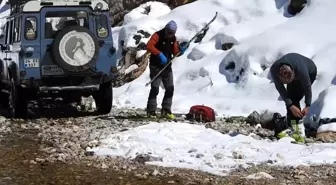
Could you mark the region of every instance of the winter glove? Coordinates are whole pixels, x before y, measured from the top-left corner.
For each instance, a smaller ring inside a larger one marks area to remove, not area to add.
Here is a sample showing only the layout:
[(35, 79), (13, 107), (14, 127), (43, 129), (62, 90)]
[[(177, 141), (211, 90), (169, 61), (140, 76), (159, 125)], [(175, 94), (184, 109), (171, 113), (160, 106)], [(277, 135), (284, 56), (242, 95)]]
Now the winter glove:
[(183, 55), (186, 49), (184, 46), (181, 46), (179, 47), (180, 55)]
[(159, 55), (161, 62), (162, 65), (166, 65), (168, 60), (167, 59), (163, 53), (161, 52)]

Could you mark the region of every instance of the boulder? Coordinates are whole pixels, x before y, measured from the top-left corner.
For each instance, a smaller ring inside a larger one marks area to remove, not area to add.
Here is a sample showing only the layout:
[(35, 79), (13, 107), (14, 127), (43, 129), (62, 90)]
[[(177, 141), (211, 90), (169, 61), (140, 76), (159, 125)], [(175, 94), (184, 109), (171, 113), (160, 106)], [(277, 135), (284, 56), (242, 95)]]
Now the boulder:
[[(150, 54), (151, 53), (144, 51), (146, 50), (140, 50), (140, 49), (136, 47), (134, 48), (128, 48), (127, 47), (125, 56), (123, 56), (121, 60), (122, 64), (121, 68), (119, 69), (114, 82), (113, 87), (119, 87), (136, 79), (141, 76), (146, 69), (148, 65)], [(141, 54), (142, 51), (145, 54)]]
[[(281, 114), (267, 110), (260, 114), (256, 111), (254, 111), (246, 118), (246, 122), (253, 126), (259, 125), (263, 128), (271, 130), (273, 130), (277, 127), (276, 126), (275, 124), (278, 122), (274, 119), (278, 118), (279, 120), (277, 121), (284, 121), (283, 116), (281, 116)], [(278, 116), (275, 116), (276, 115)]]
[(331, 122), (329, 123), (323, 124), (318, 127), (316, 134), (316, 139), (325, 142), (335, 142), (336, 140), (336, 122)]
[(230, 49), (236, 44), (232, 43), (223, 43), (222, 46), (222, 50), (223, 50), (225, 51)]
[(292, 16), (296, 15), (296, 14), (301, 12), (307, 3), (307, 0), (291, 0), (290, 5), (289, 3), (288, 10), (287, 8), (289, 14), (294, 15)]
[(318, 133), (316, 135), (316, 139), (324, 142), (332, 142), (332, 143), (336, 141), (336, 132), (334, 131), (326, 131), (328, 132), (324, 132)]

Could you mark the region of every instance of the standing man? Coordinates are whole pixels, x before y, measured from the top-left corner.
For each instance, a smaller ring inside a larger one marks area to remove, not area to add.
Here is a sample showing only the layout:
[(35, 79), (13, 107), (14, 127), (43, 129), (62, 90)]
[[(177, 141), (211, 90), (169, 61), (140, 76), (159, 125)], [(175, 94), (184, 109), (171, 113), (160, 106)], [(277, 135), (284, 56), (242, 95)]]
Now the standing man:
[[(291, 120), (295, 120), (296, 123), (306, 115), (308, 114), (309, 108), (311, 104), (312, 98), (312, 89), (311, 87), (316, 78), (317, 72), (316, 66), (312, 60), (302, 55), (295, 53), (290, 53), (285, 55), (273, 63), (270, 69), (270, 72), (277, 90), (284, 101), (286, 105), (287, 111), (287, 128), (281, 128), (284, 130), (291, 126)], [(304, 95), (305, 97), (305, 108), (301, 110), (300, 106), (300, 102)], [(287, 89), (285, 89), (284, 84), (287, 84)], [(283, 130), (279, 130), (280, 132)]]
[[(184, 47), (179, 47), (176, 39), (175, 34), (177, 30), (177, 25), (175, 21), (170, 21), (164, 28), (159, 31), (154, 33), (151, 37), (147, 44), (147, 50), (151, 53), (149, 65), (150, 73), (150, 78), (153, 79), (164, 66), (176, 55), (180, 52), (181, 56), (184, 53), (185, 49)], [(151, 88), (148, 99), (147, 106), (147, 112), (148, 116), (152, 117), (156, 117), (157, 101), (157, 96), (159, 92), (159, 88), (162, 81), (165, 89), (164, 99), (163, 97), (161, 115), (166, 117), (169, 119), (174, 119), (175, 117), (171, 111), (172, 102), (174, 91), (173, 75), (171, 63), (166, 68), (151, 84)]]

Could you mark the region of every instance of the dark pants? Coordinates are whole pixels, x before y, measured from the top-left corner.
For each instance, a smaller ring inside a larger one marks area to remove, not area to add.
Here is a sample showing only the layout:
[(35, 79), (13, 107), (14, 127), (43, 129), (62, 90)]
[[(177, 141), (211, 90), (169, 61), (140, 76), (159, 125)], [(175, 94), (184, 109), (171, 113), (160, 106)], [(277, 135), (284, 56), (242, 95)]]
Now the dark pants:
[[(165, 92), (163, 100), (161, 105), (162, 109), (171, 110), (172, 102), (174, 91), (173, 75), (171, 67), (167, 67), (151, 84), (151, 88), (148, 99), (147, 106), (147, 112), (155, 112), (157, 108), (157, 95), (158, 95), (161, 82), (163, 83), (165, 90)], [(150, 66), (150, 79), (153, 79), (161, 69), (156, 67)]]
[[(294, 81), (288, 84), (287, 85), (287, 92), (289, 97), (292, 101), (293, 104), (301, 110), (300, 103), (301, 100), (304, 96), (304, 90), (300, 82), (301, 81), (295, 80)], [(295, 119), (294, 120), (298, 121), (302, 118), (298, 118), (294, 116), (288, 106), (287, 108), (287, 124), (290, 125), (291, 120)], [(311, 83), (312, 85), (316, 78), (316, 73), (314, 74), (310, 74), (310, 77)]]

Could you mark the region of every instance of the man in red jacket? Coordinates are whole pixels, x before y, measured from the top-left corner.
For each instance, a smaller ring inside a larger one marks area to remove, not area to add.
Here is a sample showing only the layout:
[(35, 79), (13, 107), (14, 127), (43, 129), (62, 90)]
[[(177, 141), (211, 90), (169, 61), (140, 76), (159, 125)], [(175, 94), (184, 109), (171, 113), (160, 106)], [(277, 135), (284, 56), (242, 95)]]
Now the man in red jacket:
[[(151, 37), (147, 44), (147, 50), (151, 53), (149, 65), (151, 79), (158, 74), (159, 71), (175, 56), (179, 53), (182, 55), (186, 49), (183, 47), (179, 47), (176, 39), (175, 34), (177, 29), (177, 25), (174, 21), (170, 21), (164, 28), (154, 33)], [(171, 119), (175, 118), (171, 111), (172, 102), (174, 91), (173, 73), (172, 71), (171, 62), (166, 68), (151, 84), (151, 88), (148, 99), (147, 106), (147, 112), (148, 116), (152, 117), (156, 117), (157, 101), (157, 96), (159, 92), (159, 88), (162, 81), (165, 89), (164, 97), (162, 103), (161, 115)]]

